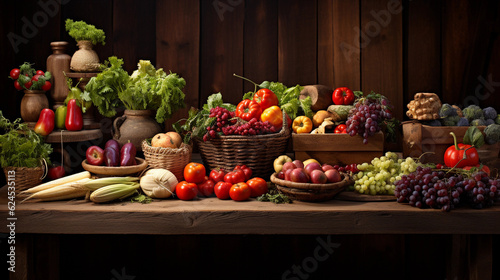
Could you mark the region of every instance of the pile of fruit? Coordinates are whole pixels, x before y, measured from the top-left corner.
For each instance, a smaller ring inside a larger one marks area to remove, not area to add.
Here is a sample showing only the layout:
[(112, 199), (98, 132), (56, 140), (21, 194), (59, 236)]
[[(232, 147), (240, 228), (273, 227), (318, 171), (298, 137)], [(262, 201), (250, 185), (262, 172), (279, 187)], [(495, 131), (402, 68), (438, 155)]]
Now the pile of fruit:
[(47, 71), (45, 72), (41, 70), (36, 70), (32, 68), (32, 64), (26, 62), (19, 67), (20, 68), (15, 68), (10, 71), (10, 79), (14, 80), (14, 86), (17, 91), (23, 90), (38, 90), (49, 91), (52, 85), (49, 80), (52, 78), (51, 73)]
[(131, 142), (127, 143), (120, 147), (120, 144), (115, 140), (111, 139), (106, 142), (104, 149), (100, 147), (95, 145), (88, 148), (86, 152), (86, 159), (88, 164), (97, 166), (101, 166), (103, 165), (109, 167), (128, 166), (137, 165), (136, 158), (136, 148)]

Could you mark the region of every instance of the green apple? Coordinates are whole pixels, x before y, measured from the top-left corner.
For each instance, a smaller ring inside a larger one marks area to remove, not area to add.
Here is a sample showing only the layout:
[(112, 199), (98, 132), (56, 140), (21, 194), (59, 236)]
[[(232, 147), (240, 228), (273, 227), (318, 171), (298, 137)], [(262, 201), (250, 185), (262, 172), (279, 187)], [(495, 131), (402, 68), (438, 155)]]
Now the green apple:
[(273, 166), (276, 173), (278, 173), (282, 170), (283, 166), (286, 162), (292, 162), (292, 160), (289, 156), (285, 155), (282, 155), (280, 156), (274, 160)]

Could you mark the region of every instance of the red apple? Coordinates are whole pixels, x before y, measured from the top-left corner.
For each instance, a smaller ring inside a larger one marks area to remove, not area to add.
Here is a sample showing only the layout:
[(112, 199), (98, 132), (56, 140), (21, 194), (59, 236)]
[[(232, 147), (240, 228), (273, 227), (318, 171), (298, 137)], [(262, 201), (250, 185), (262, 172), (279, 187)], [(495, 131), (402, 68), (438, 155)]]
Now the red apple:
[(92, 165), (96, 165), (99, 166), (103, 164), (104, 160), (104, 150), (101, 148), (97, 146), (92, 146), (87, 149), (86, 154), (87, 163)]
[(314, 170), (312, 170), (310, 174), (311, 182), (314, 183), (319, 184), (323, 184), (327, 182), (327, 178), (324, 172), (320, 170), (316, 169)]
[(281, 171), (277, 174), (277, 178), (284, 180), (285, 176), (284, 172), (282, 171)]
[(339, 172), (335, 169), (331, 169), (326, 171), (325, 170), (325, 174), (329, 183), (335, 183), (341, 181), (341, 176)]
[(310, 177), (312, 171), (315, 170), (322, 170), (320, 164), (316, 162), (312, 162), (308, 164), (304, 167), (305, 171)]
[(293, 170), (294, 169), (289, 169), (285, 171), (284, 174), (284, 180), (289, 181), (291, 181), (291, 179), (290, 175)]
[(293, 162), (297, 168), (304, 168), (304, 165), (302, 161), (298, 160), (294, 160)]
[(65, 171), (63, 166), (57, 166), (49, 168), (48, 173), (48, 177), (52, 180), (54, 180), (65, 176)]
[(323, 164), (321, 168), (322, 168), (323, 172), (326, 172), (328, 170), (333, 169), (335, 168), (331, 165), (327, 164)]
[(287, 170), (292, 169), (294, 169), (298, 167), (292, 162), (287, 162), (283, 164), (283, 166), (282, 171), (286, 172)]
[(309, 180), (308, 176), (303, 168), (296, 168), (292, 170), (290, 176), (292, 182), (298, 182), (305, 183), (309, 182)]

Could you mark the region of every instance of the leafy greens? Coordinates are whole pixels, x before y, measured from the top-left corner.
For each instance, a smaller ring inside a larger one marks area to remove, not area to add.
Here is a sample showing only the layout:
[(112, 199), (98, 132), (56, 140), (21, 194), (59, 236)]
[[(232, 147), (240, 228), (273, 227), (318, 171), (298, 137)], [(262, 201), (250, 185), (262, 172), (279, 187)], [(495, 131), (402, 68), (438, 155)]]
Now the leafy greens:
[(65, 27), (69, 35), (77, 41), (86, 40), (90, 40), (95, 46), (98, 42), (105, 46), (105, 32), (101, 29), (97, 29), (94, 25), (88, 24), (83, 21), (74, 21), (71, 19), (67, 19), (65, 23)]

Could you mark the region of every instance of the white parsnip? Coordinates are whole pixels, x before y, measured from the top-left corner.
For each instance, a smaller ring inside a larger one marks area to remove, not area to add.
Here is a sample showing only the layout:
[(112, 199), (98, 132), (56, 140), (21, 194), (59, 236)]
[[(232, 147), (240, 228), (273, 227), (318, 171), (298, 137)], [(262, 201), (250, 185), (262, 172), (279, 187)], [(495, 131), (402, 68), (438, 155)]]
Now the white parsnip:
[(91, 175), (88, 171), (84, 171), (82, 172), (67, 176), (54, 180), (48, 182), (31, 188), (23, 191), (21, 194), (32, 194), (41, 191), (53, 188), (54, 187), (77, 181), (84, 179), (88, 179), (92, 176)]
[(49, 189), (42, 190), (32, 194), (28, 197), (21, 202), (29, 200), (35, 199), (43, 201), (53, 201), (71, 199), (83, 197), (89, 192), (87, 189), (83, 188), (81, 184), (90, 179), (89, 178), (83, 179), (79, 181), (65, 184), (53, 187)]

